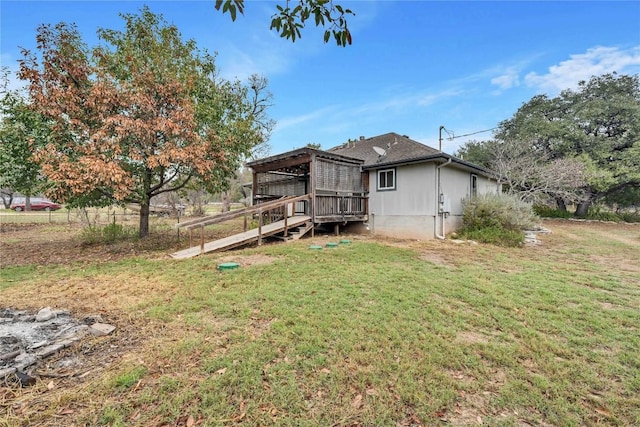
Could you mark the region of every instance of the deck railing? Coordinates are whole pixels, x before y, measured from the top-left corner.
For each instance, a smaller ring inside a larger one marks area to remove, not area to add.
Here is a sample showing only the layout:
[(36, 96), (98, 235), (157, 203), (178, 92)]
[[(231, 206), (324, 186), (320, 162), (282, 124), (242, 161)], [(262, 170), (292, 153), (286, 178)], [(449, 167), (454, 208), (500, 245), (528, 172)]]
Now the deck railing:
[(326, 221), (345, 221), (350, 219), (364, 217), (367, 213), (367, 197), (362, 195), (321, 195), (317, 194), (314, 212), (314, 217), (318, 220), (323, 219)]
[(192, 230), (200, 228), (200, 240), (201, 252), (204, 253), (204, 226), (220, 223), (232, 219), (240, 217), (244, 217), (244, 231), (247, 231), (248, 223), (248, 218), (257, 215), (258, 223), (258, 244), (262, 243), (262, 226), (267, 222), (274, 222), (280, 220), (284, 220), (284, 232), (286, 237), (288, 231), (287, 218), (296, 215), (296, 206), (301, 203), (308, 203), (311, 198), (310, 193), (302, 196), (284, 196), (278, 199), (268, 201), (244, 208), (236, 211), (228, 212), (209, 217), (192, 220), (177, 224), (175, 228), (186, 228), (189, 232), (190, 245), (192, 245)]

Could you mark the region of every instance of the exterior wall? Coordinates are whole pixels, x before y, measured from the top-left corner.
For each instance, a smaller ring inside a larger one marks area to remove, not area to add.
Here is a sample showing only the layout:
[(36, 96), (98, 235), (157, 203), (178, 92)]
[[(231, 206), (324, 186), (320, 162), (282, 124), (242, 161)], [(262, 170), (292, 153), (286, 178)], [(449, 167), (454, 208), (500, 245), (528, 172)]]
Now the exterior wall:
[[(378, 171), (372, 170), (369, 177), (369, 228), (372, 233), (402, 238), (429, 239), (435, 238), (436, 228), (439, 235), (442, 229), (441, 223), (442, 217), (439, 212), (436, 163), (427, 163), (395, 167), (396, 185), (395, 190), (378, 190)], [(472, 194), (472, 173), (447, 165), (440, 169), (440, 189), (444, 196), (444, 209), (447, 213), (445, 221), (445, 234), (460, 228), (462, 224), (462, 200)], [(496, 182), (480, 175), (476, 175), (477, 194), (496, 192), (498, 187)]]
[(415, 164), (395, 168), (396, 185), (394, 190), (378, 190), (378, 173), (374, 170), (369, 171), (369, 228), (372, 233), (403, 238), (429, 239), (433, 237), (435, 208), (436, 202), (435, 174), (436, 170), (434, 164)]

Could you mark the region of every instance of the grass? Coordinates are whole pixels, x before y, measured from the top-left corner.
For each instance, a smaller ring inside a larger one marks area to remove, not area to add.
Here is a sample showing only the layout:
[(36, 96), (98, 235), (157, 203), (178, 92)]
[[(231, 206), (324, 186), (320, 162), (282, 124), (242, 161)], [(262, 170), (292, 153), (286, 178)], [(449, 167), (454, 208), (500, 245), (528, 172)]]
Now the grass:
[[(20, 413), (7, 412), (5, 425), (59, 423), (101, 425), (279, 425), (283, 426), (406, 425), (526, 425), (640, 425), (640, 267), (640, 227), (618, 228), (614, 225), (555, 223), (541, 247), (515, 249), (444, 242), (413, 243), (360, 240), (331, 249), (309, 251), (310, 240), (248, 249), (181, 262), (133, 257), (110, 263), (4, 268), (1, 278), (11, 277), (11, 282), (0, 283), (0, 297), (7, 303), (38, 297), (38, 304), (65, 305), (79, 312), (118, 313), (120, 337), (114, 336), (110, 345), (122, 346), (127, 333), (141, 336), (118, 359), (83, 383), (56, 390), (26, 391), (15, 400), (34, 404)], [(219, 273), (217, 263), (238, 259), (242, 268)], [(47, 285), (34, 278), (46, 272)]]

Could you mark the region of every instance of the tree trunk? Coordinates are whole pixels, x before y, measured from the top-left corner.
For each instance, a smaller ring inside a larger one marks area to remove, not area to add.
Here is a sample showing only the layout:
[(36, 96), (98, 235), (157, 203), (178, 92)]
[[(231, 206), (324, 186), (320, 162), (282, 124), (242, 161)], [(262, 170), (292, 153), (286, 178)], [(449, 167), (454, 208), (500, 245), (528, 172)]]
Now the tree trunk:
[(142, 238), (146, 237), (149, 233), (149, 204), (148, 200), (144, 201), (140, 204), (139, 225), (139, 237)]
[(4, 207), (6, 208), (4, 209), (10, 209), (10, 207), (12, 203), (12, 196), (6, 195), (7, 196), (3, 195), (1, 196), (2, 198)]
[(231, 202), (231, 198), (230, 191), (223, 191), (221, 194), (222, 204), (222, 208), (221, 212), (223, 213), (231, 211), (230, 210)]
[(25, 211), (31, 211), (31, 196), (29, 195), (25, 195)]
[(564, 199), (558, 197), (554, 200), (556, 200), (557, 208), (558, 210), (563, 212), (567, 212), (567, 208)]
[(587, 216), (591, 202), (590, 198), (589, 200), (585, 200), (578, 203), (577, 208), (576, 206), (575, 216), (583, 218)]

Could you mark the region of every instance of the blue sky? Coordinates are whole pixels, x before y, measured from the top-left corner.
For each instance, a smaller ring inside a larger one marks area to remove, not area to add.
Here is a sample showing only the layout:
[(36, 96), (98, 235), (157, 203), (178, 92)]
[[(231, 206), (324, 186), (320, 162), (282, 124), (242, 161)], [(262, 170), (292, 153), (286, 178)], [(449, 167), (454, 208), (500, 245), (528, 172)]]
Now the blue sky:
[(587, 80), (592, 76), (614, 71), (623, 74), (640, 74), (640, 2), (634, 1), (539, 1), (535, 2), (513, 1), (336, 1), (357, 13), (349, 21), (354, 45), (344, 48), (322, 43), (322, 32), (312, 27), (305, 29), (301, 39), (292, 44), (268, 29), (277, 1), (246, 1), (245, 15), (232, 22), (229, 16), (214, 10), (213, 1), (69, 1), (20, 1), (3, 0), (0, 4), (1, 65), (16, 69), (21, 47), (34, 48), (36, 27), (42, 23), (75, 22), (89, 45), (97, 45), (96, 28), (122, 29), (123, 23), (118, 13), (135, 13), (145, 4), (179, 28), (184, 37), (196, 40), (198, 46), (217, 53), (217, 63), (221, 77), (245, 79), (254, 72), (266, 76), (275, 101), (269, 115), (278, 122), (271, 139), (271, 155), (316, 142), (326, 149), (361, 136), (369, 137), (389, 132), (397, 132), (434, 147), (438, 147), (438, 129), (441, 124), (456, 138), (443, 140), (443, 151), (451, 153), (469, 139), (490, 139), (491, 131), (467, 135), (496, 127), (500, 121), (510, 118), (520, 105), (541, 92), (554, 97), (561, 89), (575, 88), (580, 80)]

